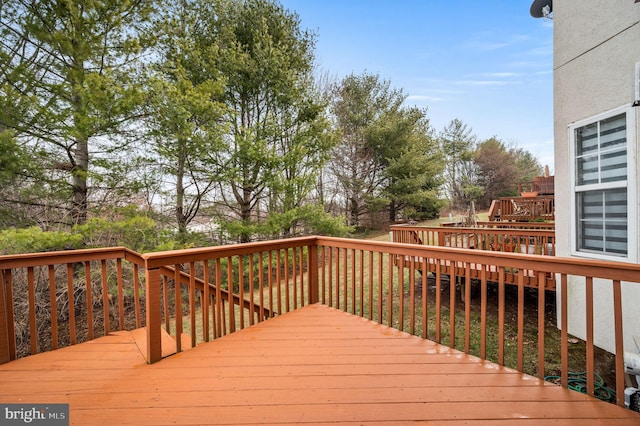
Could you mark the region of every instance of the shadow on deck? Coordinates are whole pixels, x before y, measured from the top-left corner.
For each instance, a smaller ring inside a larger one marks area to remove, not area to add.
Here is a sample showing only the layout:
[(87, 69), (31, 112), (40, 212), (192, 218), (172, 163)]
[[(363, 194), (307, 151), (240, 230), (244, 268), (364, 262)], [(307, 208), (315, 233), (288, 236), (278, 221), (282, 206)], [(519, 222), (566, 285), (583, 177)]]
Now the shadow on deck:
[(448, 423), (456, 421), (474, 425), (513, 424), (539, 425), (550, 424), (598, 424), (639, 425), (640, 416), (636, 413), (411, 335), (320, 304), (312, 304), (147, 366), (131, 332), (116, 332), (93, 341), (20, 359), (0, 366), (0, 401), (7, 403), (70, 403), (70, 424), (265, 424), (310, 423), (398, 424), (418, 422)]

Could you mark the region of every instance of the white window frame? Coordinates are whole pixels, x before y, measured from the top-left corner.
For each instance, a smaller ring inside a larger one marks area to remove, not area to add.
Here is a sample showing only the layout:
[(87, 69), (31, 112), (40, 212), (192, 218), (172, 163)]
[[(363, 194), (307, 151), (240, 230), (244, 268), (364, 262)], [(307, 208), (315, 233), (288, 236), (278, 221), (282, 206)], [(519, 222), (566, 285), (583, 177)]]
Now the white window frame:
[[(635, 109), (629, 106), (622, 106), (573, 123), (568, 126), (568, 138), (570, 146), (570, 153), (569, 157), (570, 165), (571, 228), (571, 252), (572, 256), (614, 261), (638, 263), (638, 222), (637, 218), (638, 210), (637, 180), (636, 137), (637, 130)], [(626, 114), (627, 163), (627, 180), (611, 183), (602, 183), (577, 186), (576, 177), (577, 164), (576, 159), (576, 149), (575, 130), (582, 127), (623, 113)], [(608, 254), (604, 252), (578, 250), (578, 217), (577, 194), (584, 191), (613, 189), (611, 188), (627, 188), (627, 255)]]

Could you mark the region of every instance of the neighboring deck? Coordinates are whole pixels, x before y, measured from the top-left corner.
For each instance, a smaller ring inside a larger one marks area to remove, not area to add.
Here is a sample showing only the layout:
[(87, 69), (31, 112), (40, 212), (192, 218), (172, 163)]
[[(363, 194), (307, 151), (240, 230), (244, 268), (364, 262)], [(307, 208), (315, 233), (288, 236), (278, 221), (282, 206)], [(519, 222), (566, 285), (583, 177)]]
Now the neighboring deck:
[(168, 358), (148, 366), (129, 332), (120, 332), (86, 343), (21, 359), (0, 366), (0, 403), (69, 403), (71, 424), (269, 424), (310, 423), (399, 424), (419, 421), (450, 424), (453, 420), (475, 425), (516, 424), (536, 425), (547, 424), (601, 424), (640, 425), (640, 414), (603, 402), (434, 343), (319, 304), (302, 308)]

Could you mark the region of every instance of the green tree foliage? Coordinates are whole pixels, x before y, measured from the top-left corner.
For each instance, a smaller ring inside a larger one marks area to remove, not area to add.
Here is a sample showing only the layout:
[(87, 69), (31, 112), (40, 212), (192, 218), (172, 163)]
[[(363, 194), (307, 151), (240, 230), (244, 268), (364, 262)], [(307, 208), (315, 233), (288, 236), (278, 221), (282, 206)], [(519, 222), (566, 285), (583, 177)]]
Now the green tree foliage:
[(533, 181), (534, 178), (543, 174), (543, 168), (538, 159), (530, 152), (520, 147), (511, 147), (511, 151), (515, 157), (516, 165), (518, 170), (519, 182)]
[(416, 108), (407, 108), (403, 107), (383, 115), (370, 131), (369, 136), (378, 158), (385, 179), (381, 196), (388, 200), (389, 220), (394, 223), (398, 212), (403, 212), (412, 219), (432, 218), (438, 215), (441, 204), (438, 194), (443, 169), (442, 156), (426, 115), (426, 111)]
[(14, 130), (17, 138), (28, 143), (33, 150), (41, 149), (46, 152), (47, 161), (43, 166), (47, 171), (47, 181), (42, 180), (37, 183), (51, 194), (61, 194), (63, 201), (68, 202), (71, 223), (80, 224), (86, 222), (89, 206), (90, 163), (95, 155), (101, 156), (103, 160), (120, 153), (126, 140), (116, 138), (135, 115), (141, 100), (136, 77), (136, 59), (143, 47), (139, 33), (146, 23), (154, 1), (123, 1), (117, 0), (80, 2), (49, 0), (3, 0), (0, 15), (0, 74), (0, 128)]
[(478, 200), (478, 208), (486, 208), (490, 206), (492, 200), (496, 199), (502, 196), (508, 196), (517, 195), (517, 186), (519, 178), (514, 156), (509, 152), (504, 144), (495, 137), (479, 143), (475, 153), (474, 160), (478, 168), (479, 177), (478, 181), (484, 189), (483, 193)]
[(406, 97), (401, 91), (391, 88), (389, 81), (380, 79), (379, 75), (365, 73), (361, 75), (352, 74), (344, 78), (334, 89), (332, 110), (341, 139), (333, 152), (330, 168), (338, 184), (345, 203), (345, 208), (348, 224), (356, 227), (360, 225), (360, 218), (364, 214), (385, 205), (387, 201), (379, 199), (385, 178), (381, 172), (381, 156), (376, 151), (376, 147), (383, 148), (383, 137), (378, 137), (374, 143), (370, 136), (376, 131), (381, 135), (384, 124), (383, 118), (399, 111)]
[(453, 208), (465, 209), (470, 200), (466, 194), (472, 193), (477, 196), (477, 186), (476, 178), (477, 174), (474, 165), (473, 159), (475, 148), (476, 138), (471, 129), (459, 119), (454, 119), (446, 126), (439, 136), (441, 149), (444, 156), (445, 164), (445, 170), (444, 174), (445, 182), (444, 187)]
[(214, 188), (211, 170), (215, 165), (211, 160), (221, 146), (222, 127), (219, 123), (225, 106), (216, 100), (221, 97), (224, 89), (216, 63), (217, 46), (200, 40), (208, 23), (201, 21), (202, 16), (212, 16), (200, 12), (209, 6), (209, 2), (182, 1), (166, 4), (154, 32), (158, 37), (157, 52), (159, 59), (155, 74), (150, 81), (148, 124), (154, 141), (154, 151), (162, 171), (171, 177), (167, 184), (173, 187), (172, 195), (175, 215), (180, 240), (187, 237), (187, 225), (196, 217), (205, 198)]
[(27, 209), (15, 209), (16, 201), (34, 197), (23, 189), (28, 186), (24, 182), (31, 182), (37, 177), (39, 156), (37, 152), (29, 152), (22, 146), (14, 136), (14, 132), (9, 130), (0, 132), (0, 228), (27, 225), (33, 225), (34, 223), (26, 212)]
[(80, 234), (73, 234), (63, 231), (44, 231), (38, 226), (24, 228), (10, 228), (0, 231), (0, 254), (16, 254), (34, 252), (40, 252), (64, 250), (81, 248), (84, 240)]
[(189, 235), (186, 240), (181, 242), (176, 239), (174, 233), (164, 230), (147, 212), (139, 210), (135, 205), (111, 209), (107, 212), (103, 211), (102, 217), (90, 217), (86, 223), (77, 225), (66, 231), (46, 231), (37, 226), (22, 228), (8, 228), (0, 231), (0, 254), (14, 254), (32, 252), (40, 252), (66, 250), (92, 247), (96, 248), (122, 246), (140, 252), (158, 251), (184, 248), (196, 245), (211, 244), (197, 235)]
[(437, 142), (433, 137), (424, 111), (416, 108), (408, 108), (403, 105), (406, 97), (401, 90), (392, 88), (389, 81), (365, 72), (361, 75), (349, 75), (336, 86), (332, 108), (340, 135), (340, 141), (334, 152), (331, 164), (331, 170), (340, 186), (349, 224), (358, 227), (362, 216), (388, 207), (390, 221), (395, 220), (397, 212), (405, 208), (410, 209), (413, 213), (431, 211), (430, 215), (438, 210), (437, 189), (440, 183), (440, 156)]
[[(218, 46), (217, 66), (225, 82), (225, 92), (220, 100), (226, 105), (222, 121), (227, 128), (222, 149), (214, 153), (216, 165), (215, 174), (222, 196), (222, 214), (233, 220), (239, 220), (247, 232), (240, 232), (242, 242), (250, 241), (253, 227), (260, 221), (258, 209), (275, 207), (281, 211), (293, 208), (304, 200), (325, 160), (330, 145), (325, 134), (326, 124), (310, 83), (313, 63), (314, 35), (301, 29), (298, 16), (285, 10), (279, 4), (264, 0), (219, 2), (219, 8), (209, 10), (210, 16), (204, 18), (207, 26), (203, 29), (201, 43)], [(265, 204), (270, 195), (271, 205)]]
[(518, 195), (518, 183), (532, 181), (534, 177), (541, 175), (542, 169), (540, 165), (533, 155), (524, 149), (516, 147), (509, 147), (495, 136), (478, 144), (473, 158), (478, 171), (478, 185), (484, 189), (477, 199), (479, 208), (488, 208), (492, 200), (502, 197)]

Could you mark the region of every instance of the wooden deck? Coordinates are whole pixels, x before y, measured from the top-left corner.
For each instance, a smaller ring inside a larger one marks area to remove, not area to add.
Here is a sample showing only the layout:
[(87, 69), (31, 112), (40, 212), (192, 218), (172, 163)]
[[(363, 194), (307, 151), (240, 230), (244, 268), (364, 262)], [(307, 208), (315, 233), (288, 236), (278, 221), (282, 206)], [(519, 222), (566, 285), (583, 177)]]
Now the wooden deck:
[(596, 424), (639, 425), (640, 416), (636, 413), (539, 380), (419, 338), (316, 303), (165, 359), (153, 365), (147, 365), (130, 332), (117, 332), (90, 342), (17, 360), (0, 366), (0, 403), (70, 403), (70, 424), (275, 424), (308, 423), (398, 424), (420, 422), (451, 425), (452, 421), (473, 425), (518, 424), (528, 425), (561, 424), (587, 425)]

